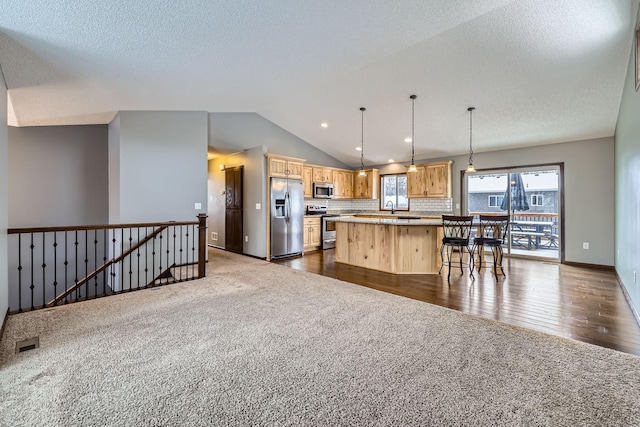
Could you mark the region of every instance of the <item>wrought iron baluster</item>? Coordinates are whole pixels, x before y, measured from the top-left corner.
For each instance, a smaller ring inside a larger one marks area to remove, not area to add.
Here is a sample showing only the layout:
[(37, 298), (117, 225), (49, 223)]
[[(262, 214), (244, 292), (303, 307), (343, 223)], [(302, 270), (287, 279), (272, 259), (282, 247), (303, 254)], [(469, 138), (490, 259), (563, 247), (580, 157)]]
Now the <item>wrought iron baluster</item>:
[(189, 243), (189, 227), (187, 224), (186, 228), (186, 232), (185, 234), (186, 240), (186, 249), (185, 247), (186, 253), (186, 266), (185, 273), (187, 280), (189, 277), (189, 273), (190, 269), (189, 264), (189, 253), (188, 249)]
[(173, 229), (173, 264), (172, 264), (174, 268), (174, 283), (176, 280), (175, 276), (176, 256), (176, 227), (174, 224)]
[[(160, 238), (159, 258), (159, 269), (160, 275), (162, 272), (162, 260), (163, 248), (162, 250), (163, 244), (163, 236), (164, 230), (160, 233), (159, 240)], [(162, 282), (162, 277), (159, 277), (159, 283), (161, 286)], [(154, 282), (155, 284), (155, 279)]]
[[(76, 229), (75, 234), (75, 244), (74, 242), (75, 248), (75, 275), (74, 284), (77, 285), (78, 281), (78, 232)], [(77, 302), (79, 298), (79, 290), (77, 286), (76, 287), (75, 291), (76, 299), (75, 297), (76, 301)]]
[(31, 292), (31, 310), (34, 310), (34, 287), (35, 289), (34, 282), (34, 257), (33, 253), (34, 249), (33, 237), (33, 233), (30, 233), (31, 237), (31, 241), (30, 248), (31, 252), (30, 256), (31, 260), (31, 268), (30, 266), (31, 274), (31, 284), (30, 288)]
[(22, 251), (21, 247), (22, 233), (18, 233), (18, 290), (18, 298), (19, 308), (18, 312), (20, 313), (23, 311), (22, 308)]
[(184, 226), (180, 226), (180, 246), (179, 250), (180, 256), (179, 255), (180, 261), (180, 281), (182, 281), (183, 264), (183, 232)]
[[(120, 292), (124, 292), (124, 258), (120, 260), (120, 269), (119, 267), (120, 279), (121, 285)], [(120, 228), (121, 233), (120, 237), (121, 239), (121, 251), (119, 255), (125, 254), (124, 253), (124, 228)]]
[[(107, 229), (103, 229), (103, 241), (104, 239), (103, 246), (104, 253), (103, 256), (103, 265), (106, 264), (107, 258), (108, 245), (107, 234)], [(106, 270), (101, 273), (102, 274), (103, 282), (103, 295), (106, 295), (106, 282), (107, 274)]]
[[(115, 279), (116, 275), (115, 270), (115, 264), (111, 264), (110, 268), (111, 272), (111, 292), (112, 294), (116, 293), (115, 288)], [(112, 254), (110, 255), (113, 259), (116, 255), (116, 241), (117, 243), (116, 234), (116, 229), (112, 229)]]
[[(97, 246), (98, 242), (97, 235), (98, 230), (94, 228), (94, 267), (93, 271), (97, 271), (97, 265), (98, 255)], [(94, 298), (98, 298), (98, 275), (95, 275), (94, 280)]]
[[(140, 246), (138, 246), (137, 251), (137, 289), (141, 288), (140, 287)], [(140, 242), (140, 227), (138, 227), (137, 230), (137, 239), (138, 245)]]
[(154, 235), (152, 242), (152, 281), (151, 285), (153, 286), (155, 283), (154, 277), (155, 273), (155, 256), (156, 254), (155, 249), (156, 235)]
[[(195, 238), (196, 240), (195, 226), (193, 225), (191, 226), (192, 230), (192, 263), (195, 263), (196, 259), (195, 248)], [(191, 278), (195, 278), (196, 277), (195, 268), (195, 264), (192, 264), (192, 274)]]
[[(88, 261), (89, 263), (88, 256), (88, 230), (85, 230), (85, 256), (84, 260), (85, 266), (85, 272), (84, 277), (87, 277), (89, 273), (88, 270)], [(89, 281), (85, 281), (85, 299), (89, 299)]]
[(45, 232), (43, 232), (42, 235), (42, 275), (43, 273), (42, 280), (42, 306), (43, 308), (46, 304), (46, 249)]
[[(64, 272), (64, 281), (65, 293), (67, 292), (68, 288), (68, 231), (64, 231), (64, 245), (65, 251)], [(67, 297), (66, 295), (64, 300), (66, 305), (68, 302), (68, 295)]]
[[(54, 271), (54, 279), (53, 283), (54, 293), (54, 299), (57, 295), (57, 243), (57, 232), (53, 232), (54, 240), (53, 246), (54, 250), (54, 255), (53, 259)], [(57, 301), (54, 301), (54, 305), (57, 305)]]
[[(144, 268), (145, 274), (145, 286), (148, 285), (148, 241), (145, 245), (145, 270)], [(145, 227), (145, 240), (148, 235), (148, 229), (149, 228)]]
[[(128, 256), (129, 260), (129, 285), (128, 289), (132, 291), (132, 256), (130, 255)], [(132, 246), (132, 239), (133, 241), (132, 234), (132, 230), (133, 229), (129, 228), (130, 235), (129, 236), (129, 250)]]

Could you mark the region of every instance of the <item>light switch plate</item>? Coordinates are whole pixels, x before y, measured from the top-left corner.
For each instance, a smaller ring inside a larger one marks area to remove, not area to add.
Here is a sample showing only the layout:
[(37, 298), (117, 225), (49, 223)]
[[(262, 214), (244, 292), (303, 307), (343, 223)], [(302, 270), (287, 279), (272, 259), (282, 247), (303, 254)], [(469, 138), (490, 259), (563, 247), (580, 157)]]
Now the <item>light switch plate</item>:
[(200, 203), (195, 203), (194, 206), (195, 209), (198, 210), (202, 209), (202, 204)]
[(261, 208), (261, 203), (256, 203), (255, 206), (256, 210), (260, 210)]

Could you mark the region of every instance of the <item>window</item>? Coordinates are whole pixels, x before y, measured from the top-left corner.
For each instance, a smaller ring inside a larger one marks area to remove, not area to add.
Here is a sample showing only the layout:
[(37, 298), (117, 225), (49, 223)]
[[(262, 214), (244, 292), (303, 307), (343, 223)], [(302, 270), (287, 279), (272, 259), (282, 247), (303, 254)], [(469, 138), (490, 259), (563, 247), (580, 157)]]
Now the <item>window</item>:
[(532, 195), (531, 198), (531, 205), (534, 206), (543, 206), (543, 195)]
[(488, 202), (488, 206), (491, 207), (500, 207), (502, 204), (504, 196), (502, 195), (491, 195), (487, 197), (489, 198)]
[(393, 175), (382, 175), (381, 180), (382, 196), (380, 210), (391, 210), (392, 208), (398, 210), (409, 210), (409, 200), (407, 196), (407, 178), (406, 174), (395, 174)]

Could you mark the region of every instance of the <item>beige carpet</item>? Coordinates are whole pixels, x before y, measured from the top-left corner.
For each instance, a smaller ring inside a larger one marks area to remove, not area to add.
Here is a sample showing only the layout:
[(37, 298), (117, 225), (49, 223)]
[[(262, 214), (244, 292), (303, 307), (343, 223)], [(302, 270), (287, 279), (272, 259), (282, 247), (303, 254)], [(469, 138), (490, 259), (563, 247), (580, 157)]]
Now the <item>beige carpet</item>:
[[(215, 250), (211, 252), (207, 279), (12, 316), (0, 346), (0, 426), (335, 425), (547, 425), (552, 426), (601, 425), (640, 425), (640, 357), (502, 324), (451, 310), (241, 256)], [(42, 348), (14, 355), (15, 341), (37, 335)]]

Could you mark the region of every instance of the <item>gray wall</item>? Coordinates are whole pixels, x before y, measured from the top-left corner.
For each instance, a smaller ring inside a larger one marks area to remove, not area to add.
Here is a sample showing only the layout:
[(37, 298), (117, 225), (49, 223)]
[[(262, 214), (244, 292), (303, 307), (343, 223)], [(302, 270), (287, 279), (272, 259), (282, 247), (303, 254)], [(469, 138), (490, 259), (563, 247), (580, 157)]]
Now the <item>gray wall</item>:
[(0, 73), (0, 326), (3, 321), (8, 308), (8, 277), (7, 254), (8, 203), (8, 137), (7, 114), (7, 89), (2, 75)]
[[(110, 126), (109, 181), (110, 201), (120, 208), (111, 209), (109, 221), (115, 223), (170, 221), (195, 221), (198, 214), (207, 212), (207, 142), (208, 128), (206, 112), (123, 111), (119, 113), (119, 127), (117, 121)], [(201, 204), (200, 210), (194, 207), (195, 202)]]
[[(243, 229), (244, 235), (249, 237), (249, 241), (243, 243), (243, 253), (262, 258), (266, 257), (267, 240), (266, 235), (266, 185), (263, 180), (266, 175), (266, 162), (265, 155), (266, 147), (260, 146), (227, 156), (222, 156), (209, 161), (209, 213), (208, 234), (209, 244), (219, 247), (225, 248), (225, 196), (221, 193), (225, 188), (225, 172), (220, 170), (221, 163), (227, 167), (244, 166), (243, 189)], [(218, 241), (212, 240), (212, 232), (218, 233)], [(260, 209), (256, 209), (256, 203), (260, 203)]]
[(224, 154), (228, 154), (260, 146), (266, 146), (268, 153), (295, 157), (305, 159), (308, 163), (341, 168), (351, 169), (338, 160), (313, 146), (256, 113), (209, 113), (209, 145)]
[[(209, 244), (224, 248), (225, 244), (224, 227), (225, 223), (224, 210), (224, 196), (219, 193), (224, 190), (224, 173), (219, 170), (219, 165), (234, 166), (244, 165), (244, 215), (243, 224), (245, 236), (249, 236), (249, 242), (244, 242), (243, 253), (259, 257), (266, 257), (267, 240), (266, 235), (266, 191), (268, 182), (266, 171), (265, 153), (277, 154), (305, 159), (308, 163), (350, 169), (346, 165), (259, 115), (254, 113), (208, 113), (209, 129), (208, 144), (219, 156), (209, 162), (209, 222), (208, 238)], [(218, 232), (218, 241), (212, 241), (211, 232)], [(256, 203), (260, 203), (261, 210), (256, 209)]]
[(92, 125), (90, 126), (9, 127), (9, 227), (77, 225), (104, 224), (108, 222), (108, 212), (107, 125)]
[(630, 58), (618, 119), (615, 136), (615, 167), (616, 175), (615, 188), (616, 225), (615, 234), (615, 264), (617, 272), (631, 299), (636, 312), (640, 312), (640, 277), (634, 278), (634, 272), (640, 276), (640, 93), (635, 90), (635, 41)]
[[(487, 169), (564, 162), (565, 216), (565, 261), (613, 266), (614, 260), (614, 138), (596, 139), (483, 153), (474, 153), (474, 165), (479, 169)], [(460, 203), (460, 171), (466, 168), (468, 161), (468, 155), (445, 158), (453, 161), (453, 193), (454, 205)], [(403, 164), (379, 165), (380, 173), (398, 173), (406, 170)], [(584, 241), (590, 242), (590, 250), (581, 249)], [(443, 159), (431, 159), (426, 161), (435, 161)]]

